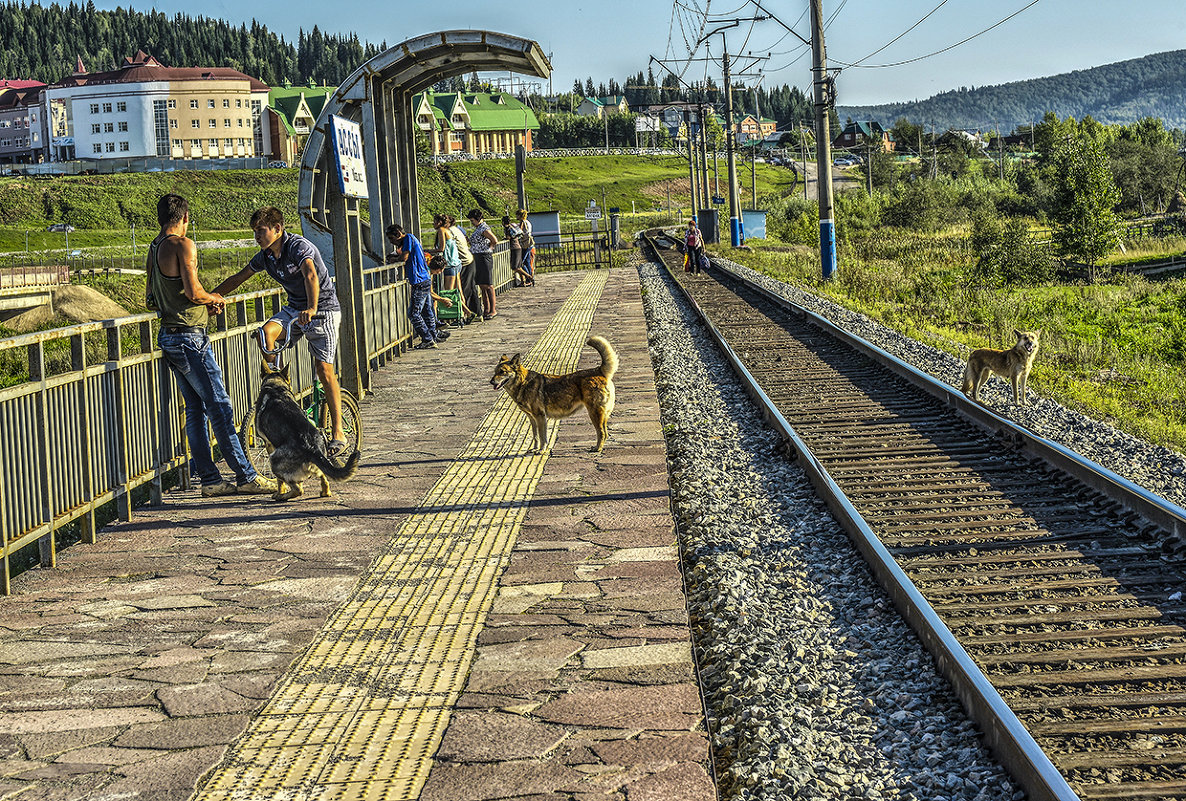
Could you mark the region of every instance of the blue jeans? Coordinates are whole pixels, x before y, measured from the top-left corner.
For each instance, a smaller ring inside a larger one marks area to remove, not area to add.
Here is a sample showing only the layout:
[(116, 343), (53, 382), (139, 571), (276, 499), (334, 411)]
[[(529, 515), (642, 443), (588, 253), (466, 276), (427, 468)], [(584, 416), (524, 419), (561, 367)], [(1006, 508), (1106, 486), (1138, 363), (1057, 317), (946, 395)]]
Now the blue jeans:
[(158, 343), (183, 395), (186, 411), (186, 435), (189, 445), (193, 467), (204, 485), (220, 483), (224, 478), (213, 460), (207, 430), (207, 420), (211, 424), (223, 456), (239, 484), (253, 481), (258, 474), (245, 455), (235, 429), (233, 411), (220, 368), (215, 360), (208, 336), (204, 332), (168, 334), (161, 330)]
[(409, 317), (415, 333), (425, 341), (435, 341), (436, 321), (431, 295), (432, 281), (426, 281), (421, 283), (411, 285), (411, 298), (409, 310)]

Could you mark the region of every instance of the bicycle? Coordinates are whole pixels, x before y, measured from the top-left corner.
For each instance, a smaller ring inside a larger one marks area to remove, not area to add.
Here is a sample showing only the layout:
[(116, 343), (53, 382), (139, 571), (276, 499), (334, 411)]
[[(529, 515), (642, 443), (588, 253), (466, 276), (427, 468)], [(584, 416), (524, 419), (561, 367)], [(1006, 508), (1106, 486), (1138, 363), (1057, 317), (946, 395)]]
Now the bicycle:
[[(271, 475), (269, 455), (270, 449), (265, 438), (255, 430), (255, 404), (254, 399), (241, 419), (238, 434), (240, 442), (247, 457), (260, 473)], [(332, 424), (327, 396), (314, 370), (311, 392), (303, 399), (297, 399), (307, 417), (324, 436), (327, 444), (333, 439)], [(348, 448), (337, 456), (345, 458), (362, 447), (362, 423), (357, 399), (346, 388), (340, 388), (341, 422)], [(282, 335), (269, 350), (262, 326), (253, 333), (263, 355), (277, 357), (277, 367), (280, 366), (280, 356), (284, 350), (294, 347), (300, 336), (295, 337), (291, 334), (295, 319), (287, 322)]]

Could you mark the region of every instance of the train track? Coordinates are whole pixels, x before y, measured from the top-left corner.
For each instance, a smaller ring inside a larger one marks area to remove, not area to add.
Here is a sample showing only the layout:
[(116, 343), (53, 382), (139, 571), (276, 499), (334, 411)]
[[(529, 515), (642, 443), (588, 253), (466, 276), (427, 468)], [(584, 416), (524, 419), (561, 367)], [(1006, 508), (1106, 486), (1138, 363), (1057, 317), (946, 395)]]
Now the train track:
[(873, 571), (932, 653), (1003, 762), (1034, 799), (1186, 799), (1186, 604), (1180, 591), (1186, 582), (1186, 565), (1165, 544), (1186, 534), (1186, 512), (1054, 444), (1024, 432), (878, 349), (724, 269), (693, 276), (676, 269), (683, 255), (653, 235), (644, 238), (701, 314), (770, 419), (796, 448), (813, 481), (871, 564)]

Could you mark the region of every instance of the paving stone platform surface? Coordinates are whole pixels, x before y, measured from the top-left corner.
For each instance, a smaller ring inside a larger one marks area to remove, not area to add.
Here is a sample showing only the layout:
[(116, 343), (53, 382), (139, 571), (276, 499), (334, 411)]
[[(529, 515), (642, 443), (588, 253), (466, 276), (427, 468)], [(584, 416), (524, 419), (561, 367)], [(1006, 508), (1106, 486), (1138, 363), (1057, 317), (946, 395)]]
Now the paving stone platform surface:
[[(458, 332), (437, 351), (411, 351), (374, 375), (374, 394), (363, 403), (365, 450), (360, 473), (328, 500), (308, 497), (280, 506), (260, 497), (202, 498), (195, 492), (170, 493), (161, 507), (139, 509), (132, 521), (106, 527), (95, 544), (63, 550), (57, 569), (26, 572), (0, 606), (0, 799), (273, 799), (275, 793), (248, 783), (224, 794), (212, 788), (228, 771), (300, 664), (306, 672), (318, 644), (335, 635), (325, 629), (357, 596), (407, 522), (425, 514), (424, 502), (475, 439), (492, 435), (479, 427), (498, 397), (487, 382), (499, 354), (530, 351), (587, 274), (544, 275), (537, 286), (501, 296), (499, 317)], [(549, 799), (710, 799), (714, 796), (669, 507), (665, 457), (637, 277), (633, 270), (614, 270), (599, 290), (588, 331), (608, 336), (621, 358), (609, 443), (602, 454), (589, 453), (595, 434), (583, 412), (560, 424), (551, 455), (540, 464), (474, 631), (461, 675), (423, 763), (414, 771), (382, 747), (369, 756), (325, 751), (328, 764), (309, 764), (293, 798)], [(365, 758), (378, 759), (363, 782), (333, 784), (331, 774)], [(597, 354), (584, 347), (580, 365), (594, 364)]]

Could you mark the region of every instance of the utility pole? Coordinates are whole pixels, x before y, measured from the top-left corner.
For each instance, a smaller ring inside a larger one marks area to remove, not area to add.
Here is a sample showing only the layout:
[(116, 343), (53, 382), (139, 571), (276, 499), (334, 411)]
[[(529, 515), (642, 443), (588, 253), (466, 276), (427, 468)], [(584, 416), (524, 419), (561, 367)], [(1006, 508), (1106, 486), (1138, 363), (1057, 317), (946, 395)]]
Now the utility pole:
[(1004, 166), (1003, 143), (1003, 134), (999, 124), (997, 124), (998, 144), (999, 179), (1003, 181), (1004, 179)]
[(873, 165), (872, 158), (872, 122), (870, 122), (870, 136), (866, 138), (866, 173), (867, 193), (871, 198), (873, 191), (873, 186), (872, 169)]
[(691, 116), (689, 108), (685, 107), (685, 124), (688, 142), (688, 152), (691, 206), (691, 215), (694, 220), (696, 218), (697, 204), (696, 166), (692, 138)]
[[(744, 240), (739, 211), (738, 192), (738, 184), (735, 153), (734, 126), (729, 58), (725, 36), (722, 31), (723, 59), (723, 66), (725, 86), (725, 98), (728, 176), (729, 188), (730, 228), (731, 245), (738, 248)], [(813, 4), (821, 1), (813, 0)]]
[(799, 126), (800, 136), (801, 157), (803, 170), (804, 190), (804, 196), (805, 200), (809, 200), (809, 178), (807, 168), (806, 128), (801, 122)]
[(815, 114), (817, 161), (817, 187), (819, 203), (820, 249), (822, 277), (827, 280), (832, 278), (836, 268), (835, 229), (831, 168), (829, 107), (831, 101), (823, 33), (822, 0), (810, 0), (812, 35), (813, 73), (813, 94)]
[(609, 117), (608, 110), (603, 107), (602, 109), (602, 113), (604, 121), (605, 133), (605, 152), (607, 156), (609, 153), (609, 144), (608, 121)]
[[(760, 108), (760, 102), (758, 90), (761, 80), (760, 77), (753, 87), (753, 94), (755, 106), (755, 114), (758, 131), (758, 141), (754, 144), (759, 144), (765, 140), (762, 131)], [(751, 183), (752, 209), (757, 210), (758, 206), (757, 202), (756, 187), (756, 158), (757, 152), (756, 147), (751, 147)]]
[(702, 101), (698, 108), (699, 130), (699, 153), (702, 196), (702, 208), (710, 209), (714, 207), (712, 203), (708, 180), (707, 147), (707, 125), (704, 105)]

